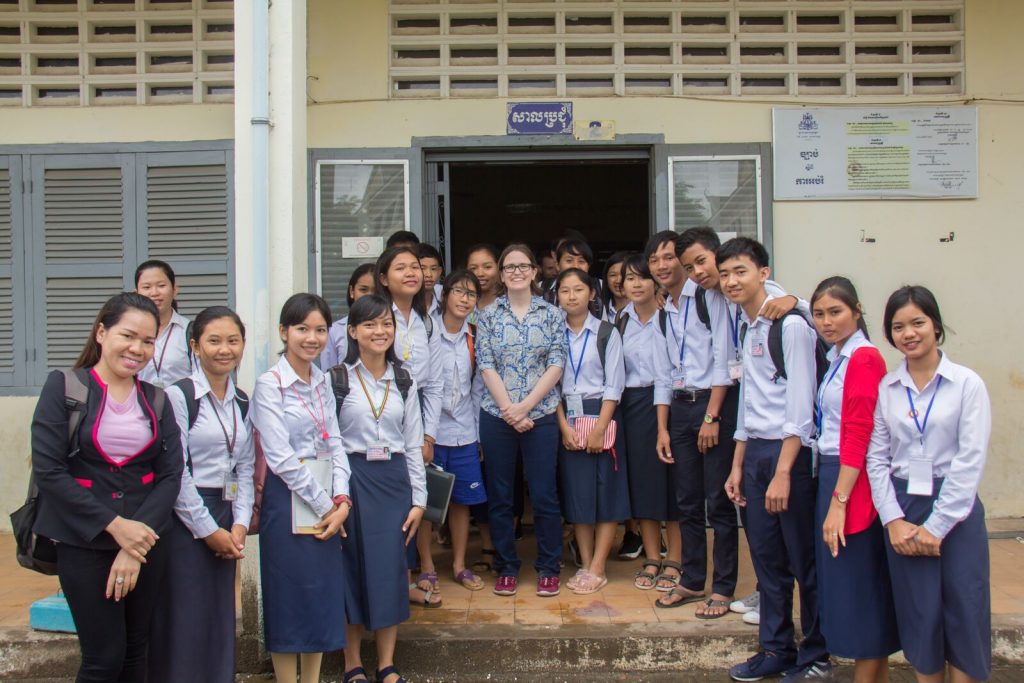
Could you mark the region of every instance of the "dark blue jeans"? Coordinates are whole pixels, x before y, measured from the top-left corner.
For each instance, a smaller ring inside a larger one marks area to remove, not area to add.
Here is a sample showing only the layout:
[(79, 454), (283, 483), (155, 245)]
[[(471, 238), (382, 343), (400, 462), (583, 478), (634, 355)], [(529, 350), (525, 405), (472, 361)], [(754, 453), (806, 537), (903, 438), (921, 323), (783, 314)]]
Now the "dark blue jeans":
[(499, 576), (518, 576), (521, 565), (514, 539), (514, 497), (517, 455), (521, 449), (523, 466), (533, 506), (534, 526), (537, 542), (537, 558), (535, 566), (539, 576), (557, 576), (560, 572), (559, 560), (561, 553), (561, 519), (557, 491), (557, 452), (559, 436), (556, 418), (554, 413), (535, 420), (535, 426), (529, 432), (519, 433), (502, 419), (481, 410), (480, 417), (480, 439), (487, 469), (488, 507), (491, 534), (496, 552), (495, 568)]
[[(768, 513), (765, 507), (766, 492), (775, 473), (782, 445), (782, 440), (748, 439), (743, 467), (742, 490), (747, 502), (747, 536), (760, 593), (760, 616), (759, 637), (762, 649), (793, 660), (802, 667), (826, 659), (828, 654), (819, 621), (815, 548), (816, 531), (815, 514), (817, 483), (812, 474), (810, 448), (802, 447), (792, 467), (787, 511), (777, 514)], [(795, 633), (793, 618), (793, 579), (799, 584), (801, 628), (804, 636), (798, 649), (794, 641)]]

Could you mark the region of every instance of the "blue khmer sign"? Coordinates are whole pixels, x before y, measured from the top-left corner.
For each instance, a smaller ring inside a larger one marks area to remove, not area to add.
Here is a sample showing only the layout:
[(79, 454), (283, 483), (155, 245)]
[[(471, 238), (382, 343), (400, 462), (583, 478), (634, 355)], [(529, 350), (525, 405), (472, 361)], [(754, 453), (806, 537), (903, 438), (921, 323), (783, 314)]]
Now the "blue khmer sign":
[(507, 104), (507, 135), (571, 135), (573, 131), (573, 102), (512, 102)]

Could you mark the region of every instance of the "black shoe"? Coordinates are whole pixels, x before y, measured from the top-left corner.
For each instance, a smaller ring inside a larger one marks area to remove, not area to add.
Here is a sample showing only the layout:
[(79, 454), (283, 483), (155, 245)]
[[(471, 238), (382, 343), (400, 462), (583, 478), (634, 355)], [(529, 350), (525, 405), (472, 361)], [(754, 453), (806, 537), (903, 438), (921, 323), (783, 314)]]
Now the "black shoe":
[(523, 531), (522, 526), (521, 519), (517, 518), (514, 525), (514, 540), (519, 541), (523, 539)]
[(578, 545), (573, 537), (569, 542), (569, 548), (572, 553), (575, 564), (577, 568), (582, 568), (583, 564)]
[(642, 552), (643, 548), (642, 538), (639, 534), (627, 530), (624, 534), (621, 546), (618, 553), (619, 560), (634, 560), (638, 558)]

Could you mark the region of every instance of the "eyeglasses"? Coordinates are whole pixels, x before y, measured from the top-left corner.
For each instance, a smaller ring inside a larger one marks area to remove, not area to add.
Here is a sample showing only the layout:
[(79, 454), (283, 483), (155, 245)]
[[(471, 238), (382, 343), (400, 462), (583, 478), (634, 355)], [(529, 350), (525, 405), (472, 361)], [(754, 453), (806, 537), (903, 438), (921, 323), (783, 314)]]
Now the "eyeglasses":
[(520, 263), (518, 264), (507, 264), (502, 267), (502, 271), (506, 274), (512, 274), (516, 272), (528, 273), (535, 268), (534, 264), (528, 263)]
[(451, 293), (457, 296), (466, 298), (470, 300), (476, 300), (478, 296), (477, 292), (459, 287), (454, 287), (451, 289)]

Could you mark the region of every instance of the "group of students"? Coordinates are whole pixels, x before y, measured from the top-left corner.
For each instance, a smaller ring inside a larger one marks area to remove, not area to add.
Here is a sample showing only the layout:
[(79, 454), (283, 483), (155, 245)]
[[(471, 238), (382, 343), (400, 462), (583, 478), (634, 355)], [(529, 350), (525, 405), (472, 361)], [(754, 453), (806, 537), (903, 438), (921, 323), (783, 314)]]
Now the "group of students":
[[(655, 605), (666, 610), (695, 602), (699, 619), (727, 615), (738, 575), (739, 511), (758, 583), (760, 653), (729, 670), (734, 680), (831, 678), (830, 653), (855, 660), (854, 681), (888, 680), (887, 657), (901, 648), (923, 682), (986, 680), (991, 667), (987, 534), (977, 491), (991, 430), (989, 401), (982, 379), (939, 351), (945, 334), (937, 302), (926, 288), (911, 285), (892, 293), (883, 316), (884, 336), (905, 358), (891, 373), (867, 333), (864, 310), (849, 279), (828, 277), (806, 302), (771, 282), (767, 251), (757, 241), (738, 237), (723, 244), (709, 228), (654, 234), (643, 252), (613, 254), (599, 279), (590, 274), (594, 254), (579, 234), (554, 243), (546, 273), (527, 244), (470, 247), (464, 266), (445, 276), (441, 254), (407, 232), (395, 233), (377, 261), (354, 270), (347, 291), (348, 316), (335, 321), (328, 303), (313, 293), (294, 294), (280, 312), (281, 359), (258, 378), (251, 400), (232, 381), (245, 347), (245, 327), (233, 310), (220, 306), (205, 309), (191, 323), (176, 313), (175, 274), (165, 262), (149, 261), (138, 266), (135, 292), (116, 294), (102, 308), (74, 370), (90, 390), (76, 436), (68, 433), (67, 372), (50, 373), (32, 425), (32, 460), (41, 495), (35, 532), (56, 542), (58, 574), (78, 629), (83, 659), (77, 681), (232, 681), (234, 676), (235, 564), (258, 525), (265, 640), (279, 682), (318, 681), (322, 652), (345, 649), (345, 682), (369, 680), (359, 652), (364, 630), (375, 632), (379, 682), (403, 681), (393, 663), (398, 628), (415, 604), (429, 609), (442, 603), (426, 509), (426, 466), (455, 474), (448, 524), (455, 583), (471, 591), (486, 587), (466, 557), (470, 525), (475, 520), (498, 596), (516, 595), (521, 564), (517, 548), (524, 476), (534, 514), (536, 594), (559, 595), (564, 522), (571, 525), (578, 570), (565, 584), (578, 595), (600, 592), (619, 524), (625, 522), (644, 558), (633, 586), (662, 593)], [(312, 535), (294, 533), (293, 506), (296, 496), (319, 518)], [(802, 640), (795, 641), (793, 582), (799, 585)], [(309, 460), (330, 461), (329, 484), (311, 474)], [(708, 587), (706, 525), (713, 529), (712, 576)]]

